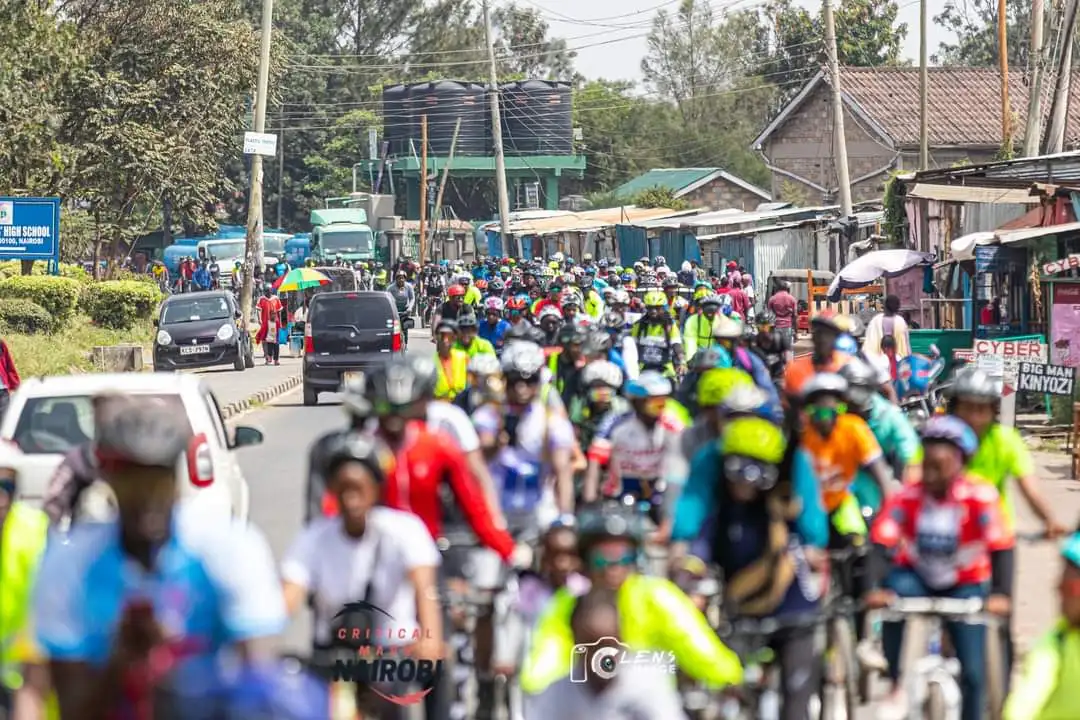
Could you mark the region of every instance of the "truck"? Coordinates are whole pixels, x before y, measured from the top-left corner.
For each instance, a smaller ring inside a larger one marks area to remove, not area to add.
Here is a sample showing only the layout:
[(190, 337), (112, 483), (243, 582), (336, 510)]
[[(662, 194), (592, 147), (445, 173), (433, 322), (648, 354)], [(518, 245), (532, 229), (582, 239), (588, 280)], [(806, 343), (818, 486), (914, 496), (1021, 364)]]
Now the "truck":
[(349, 263), (360, 261), (374, 261), (376, 257), (376, 241), (374, 232), (367, 222), (367, 212), (362, 209), (350, 207), (315, 209), (311, 211), (310, 220), (312, 225), (311, 256), (318, 264), (330, 264), (339, 257)]

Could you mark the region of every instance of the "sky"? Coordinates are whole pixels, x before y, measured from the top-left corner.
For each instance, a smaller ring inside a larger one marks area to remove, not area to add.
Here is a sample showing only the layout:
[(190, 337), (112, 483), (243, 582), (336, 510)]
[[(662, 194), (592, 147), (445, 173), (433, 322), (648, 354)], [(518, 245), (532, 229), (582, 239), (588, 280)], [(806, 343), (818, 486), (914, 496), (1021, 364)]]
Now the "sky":
[[(646, 51), (646, 37), (657, 9), (672, 11), (679, 5), (679, 0), (517, 0), (519, 5), (538, 10), (549, 24), (553, 36), (566, 39), (569, 46), (578, 52), (576, 69), (588, 78), (641, 80), (640, 62)], [(903, 56), (917, 62), (919, 51), (919, 0), (897, 0), (900, 7), (898, 21), (908, 24), (908, 33), (903, 46)], [(762, 5), (764, 0), (710, 0), (710, 4), (716, 11), (746, 9)], [(935, 25), (930, 17), (928, 39), (929, 53), (933, 55), (941, 41), (949, 39), (948, 35)], [(797, 4), (815, 10), (820, 7), (820, 0), (796, 0)], [(931, 0), (930, 6), (937, 5), (939, 1)]]

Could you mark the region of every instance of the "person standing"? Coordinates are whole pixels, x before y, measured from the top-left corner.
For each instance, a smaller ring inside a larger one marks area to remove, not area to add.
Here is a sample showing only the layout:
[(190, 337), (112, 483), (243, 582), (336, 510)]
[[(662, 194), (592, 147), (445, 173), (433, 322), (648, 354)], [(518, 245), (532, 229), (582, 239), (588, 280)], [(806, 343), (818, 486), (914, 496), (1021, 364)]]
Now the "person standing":
[(270, 287), (265, 287), (264, 296), (259, 299), (257, 306), (260, 319), (260, 327), (255, 340), (263, 344), (265, 363), (270, 364), (280, 365), (278, 338), (281, 322), (281, 312), (283, 307), (281, 302)]
[(0, 419), (5, 415), (10, 402), (10, 396), (19, 387), (21, 380), (6, 342), (0, 337)]
[(775, 293), (768, 300), (767, 307), (773, 314), (775, 318), (775, 328), (788, 337), (790, 344), (794, 345), (795, 324), (797, 311), (797, 302), (790, 292), (790, 284), (786, 282), (780, 282)]
[[(900, 314), (901, 299), (895, 295), (889, 295), (885, 299), (883, 312), (873, 317), (867, 326), (862, 350), (868, 355), (893, 355), (890, 360), (899, 361), (911, 354), (909, 330), (906, 322)], [(895, 341), (894, 349), (886, 351), (882, 346), (884, 339), (890, 337)]]

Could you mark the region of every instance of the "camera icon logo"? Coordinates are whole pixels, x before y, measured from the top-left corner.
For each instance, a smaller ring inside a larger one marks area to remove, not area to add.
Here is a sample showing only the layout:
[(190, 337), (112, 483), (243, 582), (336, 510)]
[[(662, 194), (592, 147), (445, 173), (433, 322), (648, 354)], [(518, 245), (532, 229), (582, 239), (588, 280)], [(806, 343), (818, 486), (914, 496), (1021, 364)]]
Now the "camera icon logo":
[(629, 647), (613, 637), (603, 637), (591, 643), (574, 645), (572, 652), (572, 659), (570, 679), (575, 683), (582, 683), (587, 682), (590, 673), (599, 678), (610, 681), (615, 675), (619, 665), (627, 654)]

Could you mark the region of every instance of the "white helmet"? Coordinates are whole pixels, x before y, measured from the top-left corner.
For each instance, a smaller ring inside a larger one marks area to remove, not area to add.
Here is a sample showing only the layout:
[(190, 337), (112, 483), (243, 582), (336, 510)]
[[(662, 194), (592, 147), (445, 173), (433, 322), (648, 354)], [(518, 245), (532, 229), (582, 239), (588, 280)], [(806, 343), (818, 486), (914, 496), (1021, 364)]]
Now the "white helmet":
[(531, 377), (538, 374), (544, 366), (544, 353), (542, 348), (534, 342), (522, 341), (508, 345), (505, 349), (501, 359), (502, 368), (504, 373), (524, 377)]
[(582, 381), (585, 386), (590, 386), (594, 384), (601, 383), (615, 389), (621, 387), (623, 380), (623, 374), (621, 369), (615, 364), (609, 361), (595, 361), (586, 365), (582, 375)]

